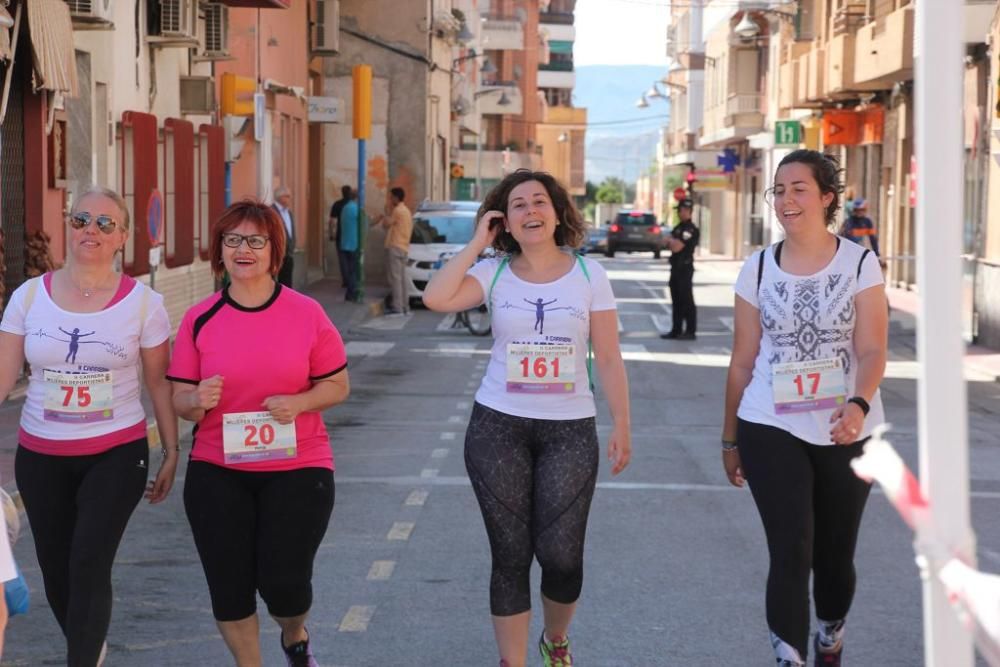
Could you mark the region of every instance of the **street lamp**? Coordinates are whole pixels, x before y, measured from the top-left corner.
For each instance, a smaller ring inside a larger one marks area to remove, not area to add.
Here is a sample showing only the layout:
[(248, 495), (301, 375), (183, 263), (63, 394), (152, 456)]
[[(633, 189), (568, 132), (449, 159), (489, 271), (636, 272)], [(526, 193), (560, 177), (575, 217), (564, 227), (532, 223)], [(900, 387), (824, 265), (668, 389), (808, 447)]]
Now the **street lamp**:
[(497, 105), (503, 107), (511, 104), (510, 100), (507, 96), (503, 87), (497, 87), (475, 92), (473, 98), (478, 125), (476, 148), (476, 167), (475, 200), (481, 199), (482, 185), (481, 169), (482, 165), (482, 136), (484, 131), (483, 122), (483, 116), (480, 110), (479, 100), (482, 96), (498, 92), (502, 93), (497, 101)]
[(452, 69), (459, 63), (469, 60), (482, 58), (483, 62), (479, 71), (484, 74), (493, 74), (497, 72), (497, 68), (486, 53), (479, 54), (473, 49), (471, 49), (469, 54), (464, 56), (459, 57), (452, 60)]

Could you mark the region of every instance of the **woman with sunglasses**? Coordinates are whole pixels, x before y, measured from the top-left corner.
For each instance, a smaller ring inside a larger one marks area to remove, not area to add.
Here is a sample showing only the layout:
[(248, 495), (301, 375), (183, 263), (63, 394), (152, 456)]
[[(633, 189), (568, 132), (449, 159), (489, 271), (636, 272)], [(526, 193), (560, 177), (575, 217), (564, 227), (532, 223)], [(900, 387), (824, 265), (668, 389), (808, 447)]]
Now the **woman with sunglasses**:
[(276, 211), (263, 203), (247, 199), (229, 207), (212, 228), (210, 256), (217, 275), (227, 271), (232, 281), (225, 289), (191, 308), (184, 317), (177, 336), (169, 377), (174, 383), (173, 401), (179, 416), (198, 423), (184, 489), (185, 508), (207, 580), (214, 614), (220, 631), (238, 667), (262, 665), (256, 599), (258, 591), (281, 630), (281, 646), (288, 665), (315, 666), (305, 622), (312, 603), (312, 573), (314, 557), (325, 534), (334, 503), (333, 456), (321, 412), (345, 400), (349, 392), (346, 352), (340, 335), (318, 302), (275, 282), (285, 255), (285, 228)]
[[(115, 255), (125, 247), (129, 232), (129, 214), (124, 200), (114, 191), (100, 188), (87, 191), (76, 202), (69, 220), (67, 261), (63, 268), (26, 282), (13, 293), (0, 325), (0, 400), (8, 396), (26, 359), (31, 368), (26, 400), (22, 412), (14, 472), (31, 526), (47, 599), (67, 641), (67, 665), (92, 667), (102, 662), (112, 606), (111, 567), (128, 521), (143, 494), (153, 504), (165, 499), (172, 486), (178, 461), (177, 426), (165, 373), (169, 362), (170, 328), (162, 297), (140, 282), (115, 271)], [(146, 484), (150, 454), (146, 434), (146, 417), (140, 399), (140, 364), (164, 445), (162, 462), (155, 480)]]

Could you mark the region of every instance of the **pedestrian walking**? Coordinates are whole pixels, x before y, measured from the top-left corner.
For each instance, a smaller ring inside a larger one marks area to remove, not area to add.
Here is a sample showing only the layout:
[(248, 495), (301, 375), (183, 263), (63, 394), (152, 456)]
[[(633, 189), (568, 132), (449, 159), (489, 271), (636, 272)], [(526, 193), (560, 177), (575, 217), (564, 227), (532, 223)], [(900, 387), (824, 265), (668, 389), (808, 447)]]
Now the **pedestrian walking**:
[[(173, 485), (178, 459), (177, 426), (165, 373), (168, 366), (170, 326), (161, 295), (115, 269), (115, 255), (124, 249), (130, 232), (127, 203), (114, 191), (97, 187), (84, 193), (73, 206), (68, 222), (67, 262), (63, 268), (27, 281), (13, 293), (0, 325), (0, 400), (8, 396), (26, 359), (30, 366), (27, 396), (22, 410), (15, 463), (15, 477), (31, 527), (48, 603), (67, 640), (67, 665), (92, 667), (103, 660), (112, 607), (111, 567), (130, 516), (144, 493), (151, 504), (163, 501)], [(150, 455), (145, 411), (141, 402), (140, 364), (164, 446), (161, 465), (154, 481), (147, 485)]]
[(700, 230), (692, 222), (693, 203), (692, 199), (683, 199), (677, 203), (677, 210), (680, 221), (671, 231), (668, 246), (671, 251), (669, 260), (671, 268), (668, 282), (672, 305), (672, 328), (668, 333), (661, 334), (661, 338), (668, 339), (695, 340), (696, 336), (697, 315), (693, 292), (694, 250), (700, 241)]
[(409, 312), (409, 279), (406, 273), (408, 255), (413, 226), (412, 214), (405, 204), (405, 191), (399, 187), (395, 187), (390, 190), (389, 205), (385, 213), (377, 218), (374, 223), (383, 226), (386, 230), (385, 246), (386, 252), (386, 267), (391, 297), (387, 314), (404, 314)]
[(360, 296), (358, 287), (359, 277), (360, 225), (359, 206), (354, 192), (349, 190), (347, 194), (347, 200), (339, 213), (338, 236), (338, 255), (345, 287), (345, 300), (354, 301)]
[(845, 219), (840, 231), (840, 235), (872, 251), (879, 259), (880, 265), (885, 266), (885, 262), (881, 259), (877, 230), (874, 223), (867, 215), (868, 209), (866, 200), (862, 198), (854, 199), (850, 214)]
[(344, 185), (341, 189), (342, 197), (332, 204), (330, 210), (328, 223), (329, 233), (329, 240), (334, 241), (338, 256), (338, 263), (342, 282), (342, 286), (346, 291), (348, 282), (348, 277), (343, 259), (340, 255), (342, 230), (341, 218), (341, 214), (343, 207), (351, 198), (353, 190), (350, 185)]
[[(424, 303), (434, 311), (457, 312), (485, 303), (491, 308), (494, 340), (487, 370), (478, 391), (465, 438), (465, 462), (485, 523), (492, 554), (490, 606), (502, 666), (525, 666), (530, 628), (530, 567), (534, 557), (540, 563), (544, 628), (538, 647), (548, 667), (572, 665), (568, 631), (582, 587), (584, 536), (598, 469), (599, 453), (589, 351), (591, 344), (614, 422), (607, 452), (615, 475), (628, 465), (631, 454), (628, 384), (619, 347), (615, 298), (602, 265), (572, 252), (585, 240), (586, 226), (564, 187), (548, 174), (521, 169), (503, 179), (484, 199), (473, 240), (434, 276), (424, 294)], [(491, 246), (501, 255), (475, 263), (478, 257)]]
[(315, 667), (305, 623), (312, 604), (312, 576), (315, 554), (325, 534), (334, 503), (333, 455), (321, 412), (345, 400), (349, 392), (345, 350), (340, 334), (317, 302), (274, 281), (285, 256), (285, 228), (275, 210), (262, 203), (246, 199), (229, 207), (212, 227), (210, 258), (217, 274), (227, 270), (232, 280), (228, 287), (189, 309), (182, 319), (168, 376), (174, 384), (173, 399), (178, 415), (197, 424), (184, 490), (185, 509), (207, 580), (214, 617), (237, 666), (261, 665), (256, 597), (258, 591), (281, 630), (280, 640), (288, 665)]
[(773, 206), (786, 239), (749, 257), (736, 282), (734, 342), (727, 382), (722, 447), (723, 466), (731, 483), (739, 487), (748, 481), (766, 533), (770, 560), (766, 597), (766, 616), (778, 665), (805, 665), (808, 650), (810, 613), (810, 573), (819, 626), (813, 640), (816, 665), (840, 665), (846, 619), (855, 591), (854, 551), (870, 485), (855, 476), (850, 466), (875, 427), (885, 422), (879, 388), (885, 368), (887, 351), (887, 315), (882, 274), (875, 254), (832, 233), (843, 188), (836, 160), (815, 151), (797, 149), (779, 163), (773, 187)]
[(283, 224), (286, 240), (284, 255), (277, 279), (279, 283), (287, 287), (293, 287), (294, 265), (294, 253), (296, 246), (296, 238), (294, 217), (291, 210), (292, 196), (289, 188), (282, 186), (275, 189), (273, 208), (278, 214)]

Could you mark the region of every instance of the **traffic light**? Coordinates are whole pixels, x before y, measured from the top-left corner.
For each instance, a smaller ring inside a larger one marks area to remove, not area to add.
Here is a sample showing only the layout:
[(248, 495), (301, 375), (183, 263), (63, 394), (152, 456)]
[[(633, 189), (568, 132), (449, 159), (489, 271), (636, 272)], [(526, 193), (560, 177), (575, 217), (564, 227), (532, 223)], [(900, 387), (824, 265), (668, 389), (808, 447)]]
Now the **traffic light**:
[(254, 103), (253, 96), (256, 91), (256, 83), (254, 79), (240, 76), (228, 72), (222, 74), (220, 110), (222, 116), (254, 116)]
[(353, 89), (353, 138), (358, 139), (369, 139), (371, 135), (372, 95), (372, 68), (368, 65), (359, 64), (354, 66), (352, 71)]

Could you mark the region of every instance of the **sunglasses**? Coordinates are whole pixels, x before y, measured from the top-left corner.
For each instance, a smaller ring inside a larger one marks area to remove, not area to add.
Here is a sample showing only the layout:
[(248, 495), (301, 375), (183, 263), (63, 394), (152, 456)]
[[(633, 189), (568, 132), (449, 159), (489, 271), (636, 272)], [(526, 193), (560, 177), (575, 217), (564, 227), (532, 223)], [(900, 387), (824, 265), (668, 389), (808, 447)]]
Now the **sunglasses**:
[(82, 229), (88, 226), (91, 222), (95, 222), (99, 230), (105, 234), (111, 234), (117, 227), (118, 223), (110, 216), (104, 214), (93, 216), (90, 212), (82, 211), (71, 215), (69, 219), (69, 224), (75, 229)]
[(221, 237), (223, 245), (230, 248), (239, 248), (242, 244), (245, 240), (249, 248), (259, 250), (265, 247), (269, 239), (267, 235), (243, 235), (236, 233), (223, 233)]

